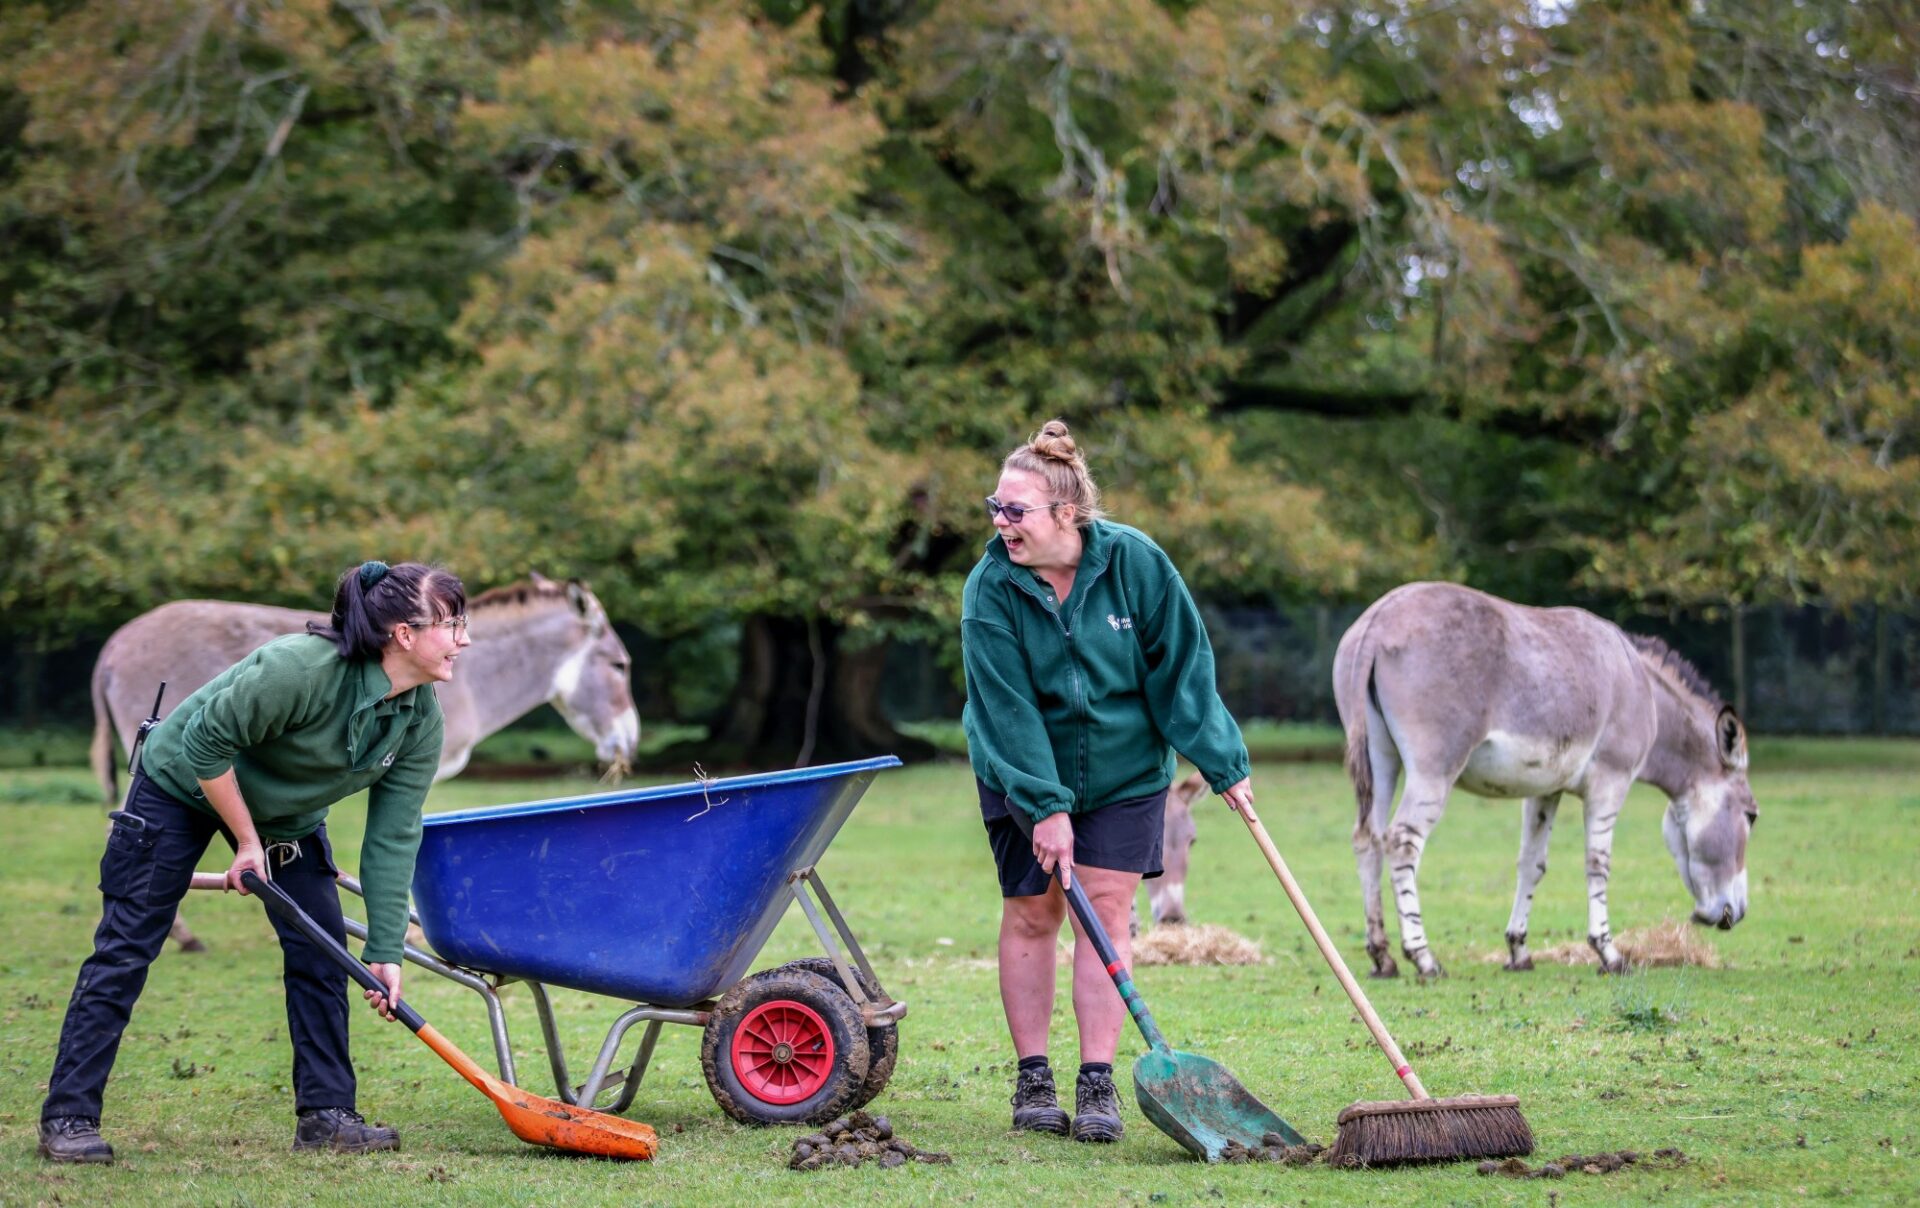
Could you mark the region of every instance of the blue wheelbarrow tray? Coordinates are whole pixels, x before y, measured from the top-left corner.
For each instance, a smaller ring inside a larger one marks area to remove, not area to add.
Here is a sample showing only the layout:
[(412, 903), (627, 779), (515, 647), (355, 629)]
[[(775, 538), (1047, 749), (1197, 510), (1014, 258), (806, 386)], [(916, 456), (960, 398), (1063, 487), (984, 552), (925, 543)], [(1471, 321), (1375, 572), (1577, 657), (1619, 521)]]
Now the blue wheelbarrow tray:
[(819, 859), (879, 770), (901, 766), (892, 756), (854, 763), (427, 815), (412, 888), (421, 927), (436, 952), (454, 964), (508, 978), (555, 985), (669, 1008), (707, 1002), (742, 978), (794, 897), (793, 883)]

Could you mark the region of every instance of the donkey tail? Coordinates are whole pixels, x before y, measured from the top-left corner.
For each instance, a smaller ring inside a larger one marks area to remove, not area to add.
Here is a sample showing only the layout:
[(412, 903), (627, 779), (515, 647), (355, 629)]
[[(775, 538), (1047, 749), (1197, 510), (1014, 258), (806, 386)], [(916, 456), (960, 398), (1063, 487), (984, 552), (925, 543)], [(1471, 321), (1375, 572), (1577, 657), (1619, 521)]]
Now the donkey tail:
[[(1356, 826), (1367, 825), (1373, 802), (1373, 780), (1368, 731), (1368, 709), (1364, 704), (1356, 710), (1347, 727), (1345, 754), (1345, 769), (1354, 787), (1357, 807)], [(1367, 678), (1367, 690), (1372, 690), (1370, 669)]]
[(118, 760), (115, 745), (116, 730), (113, 722), (108, 685), (109, 674), (103, 658), (95, 667), (91, 683), (91, 691), (95, 725), (90, 748), (90, 762), (103, 791), (105, 800), (110, 807), (118, 804), (117, 769)]
[(1369, 657), (1357, 708), (1346, 729), (1346, 775), (1354, 784), (1354, 832), (1370, 832), (1377, 837), (1386, 834), (1386, 802), (1376, 797), (1373, 781), (1373, 740), (1369, 734), (1369, 721), (1380, 714), (1380, 700), (1373, 686), (1373, 659)]
[[(1369, 833), (1377, 839), (1385, 835), (1393, 784), (1377, 785), (1372, 742), (1392, 740), (1385, 732), (1385, 721), (1375, 681), (1376, 651), (1370, 641), (1372, 626), (1395, 589), (1369, 608), (1361, 620), (1358, 634), (1348, 634), (1353, 640), (1345, 685), (1336, 685), (1336, 695), (1345, 705), (1346, 721), (1345, 769), (1354, 787), (1357, 812), (1355, 834)], [(1376, 717), (1380, 722), (1382, 734), (1370, 733)], [(1342, 641), (1342, 653), (1346, 652), (1346, 641)]]

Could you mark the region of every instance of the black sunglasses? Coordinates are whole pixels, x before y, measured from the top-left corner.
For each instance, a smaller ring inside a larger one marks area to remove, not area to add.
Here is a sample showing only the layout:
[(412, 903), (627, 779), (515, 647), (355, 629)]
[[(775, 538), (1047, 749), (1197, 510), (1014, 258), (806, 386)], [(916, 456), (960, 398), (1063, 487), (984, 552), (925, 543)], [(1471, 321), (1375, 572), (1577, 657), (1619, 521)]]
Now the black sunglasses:
[(990, 519), (1004, 515), (1010, 523), (1017, 525), (1022, 522), (1028, 513), (1038, 511), (1045, 511), (1064, 506), (1064, 502), (1056, 501), (1041, 505), (1030, 506), (1000, 502), (996, 497), (988, 496), (984, 501)]

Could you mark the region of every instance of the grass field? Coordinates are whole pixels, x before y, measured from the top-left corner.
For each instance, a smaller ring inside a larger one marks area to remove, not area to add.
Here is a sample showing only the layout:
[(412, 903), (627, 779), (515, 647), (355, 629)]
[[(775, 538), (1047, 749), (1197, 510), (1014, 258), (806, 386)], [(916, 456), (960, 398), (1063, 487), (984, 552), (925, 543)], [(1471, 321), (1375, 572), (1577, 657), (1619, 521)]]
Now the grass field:
[[(53, 1169), (34, 1157), (34, 1128), (67, 994), (97, 916), (96, 869), (103, 827), (84, 768), (60, 763), (0, 770), (0, 914), (7, 936), (0, 1010), (0, 1203), (726, 1204), (811, 1197), (833, 1203), (1720, 1204), (1837, 1200), (1894, 1204), (1920, 1199), (1920, 878), (1920, 743), (1756, 741), (1754, 785), (1764, 813), (1752, 847), (1753, 911), (1740, 929), (1710, 936), (1726, 968), (1648, 971), (1612, 981), (1566, 966), (1513, 976), (1485, 958), (1501, 950), (1517, 837), (1516, 807), (1461, 797), (1429, 846), (1421, 883), (1428, 927), (1451, 976), (1435, 984), (1369, 983), (1377, 1005), (1434, 1093), (1516, 1092), (1547, 1156), (1679, 1146), (1687, 1165), (1540, 1182), (1477, 1176), (1472, 1166), (1372, 1172), (1197, 1165), (1129, 1108), (1125, 1142), (1100, 1149), (1006, 1131), (1011, 1060), (991, 967), (997, 896), (964, 764), (918, 767), (881, 775), (820, 867), (893, 992), (910, 1003), (898, 1073), (877, 1104), (917, 1146), (952, 1152), (953, 1165), (792, 1174), (782, 1164), (794, 1132), (739, 1127), (718, 1113), (700, 1077), (693, 1029), (669, 1028), (633, 1113), (661, 1130), (662, 1154), (651, 1166), (616, 1166), (540, 1153), (513, 1139), (490, 1106), (402, 1030), (355, 1012), (362, 1110), (403, 1130), (404, 1152), (355, 1160), (289, 1154), (291, 1110), (277, 948), (256, 904), (234, 897), (189, 900), (191, 918), (213, 951), (157, 962), (110, 1085), (106, 1131), (123, 1158), (114, 1168)], [(1203, 811), (1189, 901), (1198, 921), (1225, 924), (1264, 943), (1271, 963), (1239, 969), (1142, 969), (1139, 985), (1176, 1047), (1218, 1058), (1312, 1139), (1330, 1142), (1337, 1110), (1352, 1099), (1393, 1097), (1396, 1086), (1237, 820), (1214, 806)], [(1351, 962), (1364, 962), (1350, 848), (1351, 797), (1337, 766), (1278, 753), (1255, 772), (1263, 816)], [(1612, 897), (1616, 931), (1684, 913), (1687, 901), (1659, 837), (1660, 799), (1639, 790), (1619, 826)], [(1578, 814), (1564, 811), (1532, 928), (1537, 950), (1585, 935)], [(409, 998), (476, 1058), (490, 1054), (480, 1003), (467, 991), (410, 969)], [(591, 790), (591, 782), (455, 782), (437, 787), (428, 808), (441, 810)], [(561, 994), (561, 1024), (581, 1063), (618, 1008), (608, 1000)], [(523, 1084), (551, 1095), (529, 999), (509, 989)], [(335, 851), (353, 868), (361, 813), (352, 801), (334, 813)], [(762, 964), (805, 954), (812, 937), (789, 917)], [(1075, 1046), (1063, 992), (1054, 1061), (1070, 1084)], [(1121, 1065), (1140, 1050), (1129, 1034)]]

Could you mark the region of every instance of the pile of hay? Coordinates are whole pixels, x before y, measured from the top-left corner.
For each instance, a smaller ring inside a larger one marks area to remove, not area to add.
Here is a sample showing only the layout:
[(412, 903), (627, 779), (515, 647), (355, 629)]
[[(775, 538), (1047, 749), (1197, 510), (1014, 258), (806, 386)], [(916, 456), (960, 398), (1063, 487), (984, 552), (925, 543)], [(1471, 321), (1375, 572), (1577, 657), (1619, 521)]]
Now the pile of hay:
[[(1134, 966), (1184, 965), (1201, 966), (1227, 966), (1264, 964), (1268, 962), (1258, 942), (1216, 924), (1190, 925), (1161, 924), (1135, 939), (1132, 946)], [(1065, 943), (1059, 950), (1060, 964), (1072, 964), (1074, 946)]]
[[(1616, 938), (1615, 943), (1630, 965), (1636, 967), (1697, 967), (1716, 969), (1723, 965), (1718, 953), (1702, 938), (1700, 930), (1683, 921), (1667, 919), (1650, 927), (1631, 929)], [(1568, 965), (1597, 965), (1598, 956), (1585, 941), (1565, 943), (1533, 954), (1537, 961), (1547, 961)], [(1506, 954), (1500, 954), (1497, 959), (1504, 961)]]
[(1253, 965), (1267, 962), (1258, 942), (1222, 926), (1210, 924), (1192, 925), (1161, 924), (1134, 941), (1133, 949), (1135, 965)]

